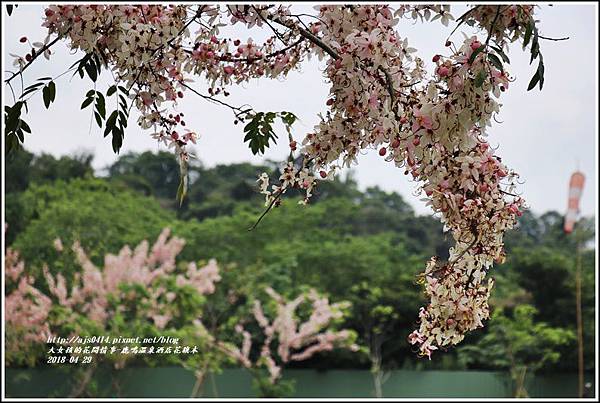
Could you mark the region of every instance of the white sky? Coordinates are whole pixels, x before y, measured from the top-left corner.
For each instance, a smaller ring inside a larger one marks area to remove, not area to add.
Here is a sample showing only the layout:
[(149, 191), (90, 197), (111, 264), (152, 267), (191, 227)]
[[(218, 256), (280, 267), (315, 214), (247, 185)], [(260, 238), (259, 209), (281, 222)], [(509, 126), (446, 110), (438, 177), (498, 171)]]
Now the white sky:
[[(596, 215), (597, 81), (597, 6), (593, 4), (563, 4), (543, 5), (537, 11), (542, 35), (553, 37), (570, 36), (568, 41), (540, 41), (546, 68), (544, 89), (527, 92), (526, 88), (537, 64), (529, 65), (528, 51), (523, 52), (517, 44), (509, 53), (511, 64), (507, 70), (517, 78), (500, 100), (504, 105), (498, 118), (503, 123), (494, 125), (489, 131), (489, 139), (506, 165), (517, 170), (525, 182), (520, 188), (532, 211), (539, 213), (551, 210), (562, 212), (566, 209), (569, 176), (578, 167), (586, 176), (586, 184), (580, 207), (584, 215)], [(92, 86), (91, 81), (68, 74), (57, 80), (56, 103), (46, 110), (39, 95), (29, 103), (30, 112), (25, 119), (33, 131), (26, 137), (25, 145), (28, 150), (38, 153), (43, 151), (58, 156), (84, 150), (94, 152), (94, 168), (102, 168), (115, 161), (110, 142), (94, 122), (90, 133), (91, 109), (79, 110), (85, 94)], [(272, 111), (292, 111), (302, 120), (295, 125), (295, 136), (298, 141), (318, 122), (317, 112), (324, 111), (328, 87), (324, 82), (319, 64), (314, 60), (303, 65), (302, 73), (291, 73), (286, 80), (256, 80), (242, 87), (233, 87), (228, 102), (232, 104), (251, 104), (255, 110)], [(202, 135), (194, 150), (206, 166), (245, 161), (259, 163), (263, 158), (284, 159), (288, 151), (286, 136), (282, 130), (279, 144), (269, 149), (264, 157), (253, 156), (243, 140), (242, 125), (234, 126), (231, 111), (198, 98), (188, 92), (179, 107), (185, 114), (186, 125)], [(361, 158), (354, 172), (361, 188), (373, 185), (402, 194), (418, 213), (426, 214), (431, 212), (413, 195), (416, 185), (405, 177), (402, 171), (378, 156), (376, 151), (370, 151)], [(38, 4), (21, 4), (9, 18), (3, 6), (3, 45), (4, 70), (14, 70), (9, 53), (23, 54), (29, 49), (18, 40), (25, 35), (32, 41), (43, 41), (45, 34), (41, 26), (42, 6)], [(444, 41), (454, 26), (444, 27), (439, 22), (418, 24), (403, 19), (397, 28), (431, 68), (431, 56), (444, 51)], [(38, 77), (59, 75), (82, 55), (72, 54), (62, 42), (49, 62), (41, 57), (24, 73), (26, 86)], [(157, 145), (148, 132), (138, 129), (132, 114), (121, 152), (166, 149)], [(109, 85), (109, 74), (103, 73), (97, 88), (105, 92)], [(456, 18), (465, 10), (464, 5), (455, 5), (452, 12)], [(256, 41), (262, 35), (253, 30), (248, 34), (239, 34), (243, 40), (251, 35)], [(3, 94), (5, 102), (13, 103), (8, 89), (4, 87)], [(461, 41), (460, 28), (453, 38)]]

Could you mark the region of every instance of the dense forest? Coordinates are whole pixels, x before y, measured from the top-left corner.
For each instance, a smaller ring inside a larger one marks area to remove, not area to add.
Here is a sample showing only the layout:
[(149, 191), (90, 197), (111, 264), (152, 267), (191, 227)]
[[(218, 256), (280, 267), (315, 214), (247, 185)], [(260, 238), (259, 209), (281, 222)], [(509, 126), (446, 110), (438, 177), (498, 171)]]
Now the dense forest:
[[(126, 154), (100, 172), (92, 169), (92, 155), (82, 154), (57, 158), (46, 154), (38, 155), (22, 150), (6, 158), (6, 245), (18, 251), (43, 288), (41, 271), (44, 263), (52, 270), (60, 270), (68, 280), (74, 275), (72, 267), (52, 247), (57, 236), (67, 245), (78, 239), (93, 261), (100, 263), (106, 253), (117, 253), (124, 244), (135, 245), (145, 239), (154, 240), (165, 226), (187, 241), (180, 258), (184, 260), (216, 259), (225, 270), (222, 289), (242, 289), (249, 294), (267, 284), (289, 296), (309, 285), (333, 299), (352, 302), (344, 327), (356, 330), (359, 344), (368, 346), (372, 356), (334, 350), (293, 365), (297, 367), (326, 368), (370, 368), (373, 353), (379, 355), (384, 368), (509, 370), (515, 359), (540, 371), (576, 372), (577, 368), (575, 297), (575, 237), (562, 233), (563, 214), (552, 210), (539, 216), (525, 211), (517, 228), (506, 235), (507, 262), (492, 269), (496, 283), (492, 303), (493, 318), (483, 329), (473, 332), (457, 347), (426, 360), (418, 357), (406, 337), (415, 327), (418, 309), (425, 302), (417, 277), (430, 255), (446, 258), (449, 242), (437, 217), (417, 215), (401, 195), (374, 187), (361, 191), (350, 173), (343, 179), (321, 182), (311, 205), (302, 207), (290, 200), (268, 214), (254, 230), (248, 231), (264, 210), (264, 203), (255, 183), (260, 172), (274, 173), (279, 164), (271, 161), (262, 166), (243, 163), (205, 167), (199, 161), (191, 164), (189, 193), (180, 207), (175, 198), (179, 182), (178, 163), (170, 152)], [(585, 246), (583, 252), (583, 305), (586, 369), (593, 370), (594, 360), (595, 257), (593, 217), (584, 217), (578, 224)], [(216, 309), (228, 310), (215, 302)]]

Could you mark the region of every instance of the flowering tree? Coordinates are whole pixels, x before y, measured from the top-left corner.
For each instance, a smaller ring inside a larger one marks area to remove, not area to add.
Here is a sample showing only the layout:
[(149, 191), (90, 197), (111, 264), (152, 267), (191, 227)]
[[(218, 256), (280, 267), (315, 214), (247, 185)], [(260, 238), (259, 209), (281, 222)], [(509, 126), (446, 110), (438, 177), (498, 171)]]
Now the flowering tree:
[[(178, 297), (177, 288), (190, 287), (202, 295), (214, 292), (216, 283), (220, 280), (219, 271), (216, 261), (212, 260), (205, 266), (199, 269), (194, 262), (189, 263), (186, 273), (175, 275), (175, 289), (169, 290), (165, 280), (176, 268), (175, 260), (185, 243), (183, 239), (175, 237), (168, 239), (170, 230), (164, 229), (150, 250), (148, 241), (142, 241), (133, 251), (127, 246), (123, 247), (117, 256), (109, 254), (105, 257), (104, 267), (100, 269), (91, 262), (77, 241), (73, 244), (73, 250), (82, 269), (82, 273), (76, 273), (74, 281), (69, 292), (65, 279), (59, 272), (55, 278), (45, 266), (44, 273), (50, 292), (62, 307), (68, 308), (72, 315), (83, 315), (95, 322), (104, 326), (111, 324), (115, 316), (124, 313), (126, 305), (111, 306), (110, 300), (115, 299), (119, 301), (135, 298), (138, 314), (152, 321), (157, 329), (164, 329), (177, 314), (176, 305), (172, 302)], [(142, 299), (130, 287), (140, 287), (148, 291)], [(59, 250), (63, 249), (62, 242), (58, 238), (54, 245)]]
[[(50, 336), (66, 337), (70, 340), (72, 336), (95, 336), (107, 334), (139, 336), (172, 335), (200, 345), (203, 350), (203, 355), (189, 355), (189, 365), (202, 365), (207, 361), (206, 367), (212, 369), (218, 368), (219, 359), (203, 344), (203, 340), (195, 330), (192, 320), (200, 314), (204, 296), (215, 292), (215, 283), (221, 280), (216, 261), (210, 260), (207, 265), (200, 268), (192, 261), (184, 270), (176, 270), (176, 258), (185, 244), (183, 239), (175, 237), (169, 238), (170, 230), (164, 229), (152, 247), (144, 240), (132, 251), (127, 245), (116, 255), (105, 255), (104, 266), (100, 268), (93, 264), (79, 243), (75, 242), (72, 248), (81, 270), (76, 272), (70, 285), (61, 273), (53, 275), (45, 265), (43, 269), (49, 296), (40, 291), (41, 285), (35, 286), (33, 276), (26, 274), (24, 262), (19, 261), (18, 254), (9, 248), (6, 254), (6, 279), (10, 285), (6, 300), (7, 336), (8, 363), (19, 363), (25, 359), (34, 360), (40, 355), (22, 353), (31, 348), (45, 347)], [(82, 381), (73, 388), (72, 395), (79, 396), (85, 389), (98, 362), (104, 357), (113, 362), (116, 369), (124, 368), (127, 360), (140, 355), (133, 354), (116, 354), (108, 356), (99, 355), (87, 366)], [(58, 251), (66, 253), (60, 239), (55, 239), (54, 246)], [(167, 358), (178, 360), (178, 355)]]
[[(358, 351), (358, 346), (353, 342), (357, 335), (348, 330), (334, 330), (335, 323), (344, 317), (344, 310), (349, 306), (346, 302), (330, 304), (327, 298), (321, 296), (313, 289), (299, 295), (290, 302), (268, 286), (265, 291), (270, 297), (269, 305), (274, 309), (273, 319), (269, 319), (259, 299), (254, 300), (252, 314), (260, 330), (253, 334), (244, 328), (244, 323), (238, 323), (234, 329), (242, 338), (241, 347), (218, 340), (213, 341), (218, 348), (246, 368), (252, 371), (256, 385), (264, 397), (272, 397), (288, 393), (291, 385), (281, 382), (282, 368), (287, 363), (306, 360), (320, 352), (329, 351), (336, 347), (348, 348), (353, 351)], [(299, 312), (303, 305), (310, 305), (309, 314), (304, 319)], [(263, 377), (261, 369), (268, 370), (268, 378)], [(260, 350), (253, 351), (254, 344), (260, 344)], [(199, 328), (205, 328), (199, 319), (196, 323)]]
[[(445, 264), (433, 256), (421, 278), (431, 302), (420, 310), (420, 326), (410, 337), (410, 342), (418, 345), (421, 354), (429, 356), (433, 350), (460, 342), (466, 332), (481, 326), (489, 316), (488, 298), (494, 281), (485, 277), (494, 263), (504, 261), (503, 233), (513, 226), (525, 203), (514, 191), (517, 174), (505, 166), (486, 141), (486, 129), (501, 106), (496, 99), (509, 87), (507, 48), (516, 41), (530, 47), (531, 59), (539, 62), (528, 89), (544, 84), (544, 65), (539, 45), (540, 36), (531, 5), (476, 5), (456, 19), (457, 27), (465, 23), (482, 33), (460, 41), (446, 40), (446, 54), (433, 56), (434, 70), (428, 73), (424, 61), (395, 28), (402, 20), (439, 21), (445, 25), (454, 20), (447, 5), (400, 5), (394, 9), (385, 5), (316, 6), (315, 15), (295, 14), (290, 6), (254, 5), (183, 5), (172, 6), (150, 5), (74, 5), (50, 6), (45, 9), (43, 26), (49, 30), (44, 42), (31, 42), (25, 37), (20, 40), (31, 47), (25, 56), (15, 55), (14, 65), (19, 69), (4, 81), (14, 93), (12, 82), (40, 56), (50, 58), (53, 45), (62, 39), (85, 55), (70, 68), (82, 77), (88, 76), (94, 83), (104, 68), (110, 70), (115, 80), (105, 93), (94, 88), (88, 92), (81, 108), (92, 107), (95, 120), (106, 136), (111, 135), (114, 151), (120, 150), (131, 107), (141, 112), (137, 123), (156, 139), (175, 149), (181, 163), (180, 199), (184, 196), (187, 182), (186, 163), (190, 156), (185, 146), (196, 141), (196, 132), (188, 129), (176, 106), (188, 92), (231, 109), (236, 123), (244, 120), (245, 139), (254, 153), (262, 153), (277, 137), (271, 124), (279, 117), (289, 131), (290, 161), (274, 184), (265, 173), (258, 180), (268, 211), (280, 203), (283, 195), (293, 187), (306, 193), (302, 203), (308, 203), (318, 179), (331, 179), (343, 168), (355, 163), (361, 150), (376, 148), (383, 159), (392, 163), (419, 182), (428, 204), (440, 217), (456, 241)], [(325, 62), (325, 77), (330, 86), (327, 112), (313, 130), (297, 142), (290, 129), (296, 118), (291, 112), (262, 112), (231, 105), (223, 100), (231, 86), (259, 77), (280, 78), (313, 56)], [(56, 99), (56, 78), (44, 77), (14, 95), (15, 104), (5, 109), (7, 146), (15, 148), (30, 129), (21, 115), (31, 95), (41, 90), (46, 108)], [(263, 28), (273, 34), (262, 43), (221, 36), (220, 28), (226, 25)], [(207, 95), (191, 85), (194, 74), (210, 84)], [(118, 107), (109, 114), (106, 110), (106, 98), (114, 96)]]
[(25, 263), (20, 260), (17, 252), (8, 248), (5, 255), (5, 277), (7, 294), (5, 301), (5, 314), (7, 330), (5, 339), (6, 345), (7, 362), (21, 363), (26, 362), (30, 364), (34, 355), (26, 353), (32, 348), (46, 341), (51, 334), (48, 318), (52, 305), (51, 299), (37, 289), (34, 285), (34, 278), (25, 273)]

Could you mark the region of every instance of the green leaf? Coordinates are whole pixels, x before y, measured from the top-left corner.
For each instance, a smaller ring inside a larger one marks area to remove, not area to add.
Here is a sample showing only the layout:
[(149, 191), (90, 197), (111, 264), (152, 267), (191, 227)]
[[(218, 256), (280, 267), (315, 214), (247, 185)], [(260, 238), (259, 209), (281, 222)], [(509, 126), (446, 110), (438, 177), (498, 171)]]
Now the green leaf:
[(83, 109), (90, 105), (94, 100), (94, 98), (90, 97), (85, 99), (81, 106), (81, 109)]
[(48, 109), (51, 102), (51, 98), (50, 91), (48, 86), (45, 86), (42, 91), (43, 95), (43, 99), (46, 109)]
[(11, 132), (16, 130), (19, 120), (21, 112), (22, 101), (19, 101), (12, 107), (5, 106), (5, 110), (6, 115), (5, 122), (5, 133)]
[(476, 76), (474, 82), (475, 87), (477, 87), (477, 88), (481, 87), (487, 76), (487, 74), (484, 69), (480, 70), (479, 71)]
[(102, 65), (98, 57), (97, 53), (93, 53), (93, 59), (95, 62), (95, 66), (97, 70), (97, 74), (100, 75), (102, 67)]
[(77, 69), (81, 69), (85, 63), (89, 59), (90, 55), (91, 54), (85, 54), (84, 56), (72, 64), (69, 68), (69, 70), (75, 66), (75, 65), (79, 65)]
[(493, 65), (501, 71), (503, 72), (504, 71), (502, 62), (500, 60), (496, 55), (492, 54), (488, 54), (488, 58)]
[(469, 59), (469, 64), (472, 64), (479, 53), (480, 53), (485, 49), (485, 45), (481, 45), (480, 47), (475, 50), (474, 50)]
[(523, 49), (527, 46), (531, 38), (532, 31), (533, 29), (534, 23), (532, 19), (531, 18), (528, 22), (524, 36), (523, 47)]
[(117, 90), (117, 86), (115, 85), (111, 85), (113, 86), (109, 87), (106, 94), (108, 98), (109, 97), (112, 96)]
[(126, 98), (122, 95), (119, 94), (119, 99), (122, 104), (126, 106), (123, 107), (123, 109), (126, 109), (127, 102)]
[(528, 91), (532, 90), (536, 85), (538, 82), (540, 78), (538, 71), (536, 71), (529, 84), (527, 90)]
[(185, 178), (186, 173), (181, 173), (180, 176), (180, 181), (177, 192), (176, 199), (179, 203), (180, 208), (182, 204), (185, 197), (187, 193), (187, 186)]
[(281, 118), (282, 122), (288, 126), (292, 126), (295, 122), (297, 119), (297, 118), (293, 113), (289, 112), (282, 112), (281, 114)]
[(95, 119), (97, 123), (100, 128), (102, 127), (102, 118), (99, 114), (98, 112), (94, 112)]
[(22, 130), (21, 129), (21, 123), (23, 122), (22, 119), (19, 123), (18, 129), (15, 132), (18, 137), (20, 142), (23, 143), (24, 143), (24, 135)]
[(94, 61), (90, 58), (86, 64), (84, 66), (86, 72), (90, 78), (93, 82), (96, 82), (97, 78), (97, 74), (98, 74), (96, 66)]
[[(115, 123), (116, 125), (116, 120), (118, 115), (116, 110), (111, 113), (111, 114), (108, 119), (107, 119), (104, 133), (104, 137), (108, 136), (108, 134), (116, 128)], [(114, 133), (113, 136), (114, 138)]]
[(115, 126), (112, 131), (112, 146), (113, 150), (117, 155), (122, 145), (123, 136), (123, 132), (118, 128)]
[(497, 52), (505, 63), (510, 64), (510, 60), (508, 57), (500, 47), (492, 46), (490, 47)]
[(51, 103), (55, 101), (56, 91), (56, 86), (54, 81), (50, 81), (48, 84), (48, 85), (50, 96)]
[(39, 88), (39, 87), (44, 85), (44, 83), (35, 83), (25, 88), (24, 91), (27, 91), (31, 89), (35, 89)]
[(127, 116), (123, 111), (119, 111), (119, 122), (121, 126), (126, 128), (127, 126), (128, 121)]
[(31, 133), (31, 130), (29, 126), (25, 121), (21, 120), (20, 125), (22, 129), (23, 130), (28, 133)]
[(543, 60), (540, 60), (540, 62), (538, 66), (537, 73), (539, 76), (539, 86), (540, 90), (542, 90), (544, 81), (544, 65)]
[(98, 92), (96, 92), (97, 96), (96, 101), (96, 108), (101, 117), (104, 119), (106, 116), (105, 99), (102, 93)]
[(22, 99), (27, 95), (38, 90), (37, 86), (36, 88), (31, 88), (24, 91), (20, 97), (20, 99)]
[(539, 52), (539, 41), (538, 32), (537, 28), (534, 28), (534, 36), (531, 47), (531, 53), (530, 64), (532, 63), (534, 59), (538, 56)]

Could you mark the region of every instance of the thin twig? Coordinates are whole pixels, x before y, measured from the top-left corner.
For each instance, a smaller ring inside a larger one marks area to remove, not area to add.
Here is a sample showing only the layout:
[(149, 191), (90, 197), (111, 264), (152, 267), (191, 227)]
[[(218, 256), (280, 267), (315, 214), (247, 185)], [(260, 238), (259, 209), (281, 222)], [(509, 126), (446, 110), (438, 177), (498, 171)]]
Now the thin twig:
[(273, 207), (274, 205), (280, 198), (283, 193), (283, 188), (282, 188), (273, 199), (270, 203), (265, 210), (253, 225), (249, 228), (248, 227), (248, 231), (250, 231), (254, 230), (266, 215)]
[(286, 27), (291, 30), (297, 29), (300, 35), (304, 37), (319, 47), (327, 53), (334, 59), (338, 59), (339, 55), (330, 47), (326, 44), (319, 38), (307, 30), (299, 27), (290, 22), (290, 23), (283, 21), (278, 18), (271, 16), (266, 17), (274, 22), (278, 24)]
[(252, 108), (243, 109), (239, 107), (234, 106), (215, 98), (208, 95), (203, 94), (183, 82), (179, 82), (179, 84), (188, 89), (197, 95), (205, 99), (210, 101), (227, 107), (231, 109), (237, 117), (252, 111)]
[(274, 33), (279, 40), (285, 45), (286, 45), (287, 47), (288, 43), (276, 29), (271, 24), (262, 14), (260, 10), (255, 6), (251, 6), (259, 16), (267, 25)]
[(562, 41), (570, 39), (569, 37), (555, 38), (547, 37), (539, 35), (538, 34), (538, 38), (546, 40), (555, 41)]

